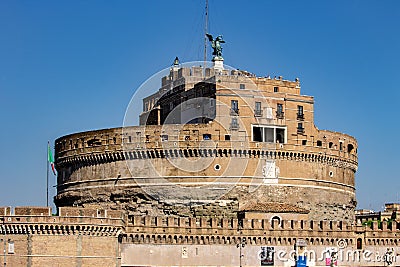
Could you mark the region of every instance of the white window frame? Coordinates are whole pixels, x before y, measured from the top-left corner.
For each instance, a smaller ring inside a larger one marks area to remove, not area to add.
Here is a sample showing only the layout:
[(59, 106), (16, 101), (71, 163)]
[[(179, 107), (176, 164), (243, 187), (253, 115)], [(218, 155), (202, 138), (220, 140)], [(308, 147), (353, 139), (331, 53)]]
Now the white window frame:
[[(287, 127), (285, 126), (267, 125), (257, 124), (252, 124), (251, 127), (251, 140), (254, 142), (258, 142), (260, 141), (255, 141), (253, 140), (254, 136), (253, 129), (254, 127), (258, 127), (263, 128), (261, 132), (262, 136), (262, 142), (266, 142), (265, 139), (265, 133), (264, 128), (274, 129), (273, 130), (274, 135), (273, 138), (274, 142), (276, 142), (276, 135), (277, 129), (283, 129), (285, 133), (284, 136), (284, 142), (282, 143), (286, 144), (287, 142)], [(272, 142), (267, 142), (270, 143)]]

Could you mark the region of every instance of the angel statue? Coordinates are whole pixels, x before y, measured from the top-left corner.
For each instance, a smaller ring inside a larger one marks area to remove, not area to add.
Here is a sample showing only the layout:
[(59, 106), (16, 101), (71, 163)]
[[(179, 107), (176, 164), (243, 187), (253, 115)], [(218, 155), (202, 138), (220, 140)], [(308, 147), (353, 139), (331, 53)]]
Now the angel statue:
[(223, 39), (222, 35), (218, 35), (214, 40), (213, 37), (211, 34), (206, 34), (206, 35), (211, 43), (211, 47), (213, 48), (213, 52), (212, 55), (214, 56), (213, 59), (213, 60), (218, 59), (223, 59), (222, 56), (222, 50), (221, 43), (225, 43), (225, 41)]

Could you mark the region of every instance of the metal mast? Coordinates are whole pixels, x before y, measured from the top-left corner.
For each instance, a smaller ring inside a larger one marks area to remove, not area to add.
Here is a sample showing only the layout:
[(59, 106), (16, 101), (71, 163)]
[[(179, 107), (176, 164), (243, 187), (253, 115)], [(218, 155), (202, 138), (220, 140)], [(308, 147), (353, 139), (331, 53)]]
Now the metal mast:
[(205, 13), (205, 20), (204, 37), (204, 62), (203, 67), (204, 75), (205, 77), (205, 72), (207, 57), (207, 36), (206, 36), (208, 28), (208, 0), (206, 0)]

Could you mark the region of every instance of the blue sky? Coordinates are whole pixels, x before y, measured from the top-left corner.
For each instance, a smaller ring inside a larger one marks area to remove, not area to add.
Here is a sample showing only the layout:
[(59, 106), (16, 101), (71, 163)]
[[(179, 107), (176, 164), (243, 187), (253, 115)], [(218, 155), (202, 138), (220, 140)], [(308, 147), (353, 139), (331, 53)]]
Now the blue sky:
[[(134, 91), (150, 76), (170, 65), (176, 55), (183, 61), (203, 60), (203, 40), (204, 0), (168, 1), (40, 1), (0, 1), (0, 117), (1, 121), (0, 144), (2, 151), (0, 155), (0, 205), (46, 205), (46, 140), (53, 142), (56, 138), (73, 132), (121, 126), (125, 110)], [(222, 34), (227, 42), (223, 51), (226, 64), (261, 75), (282, 76), (290, 81), (299, 76), (302, 86), (302, 94), (315, 96), (315, 121), (318, 128), (344, 132), (356, 137), (359, 144), (359, 168), (356, 179), (357, 197), (360, 208), (381, 209), (384, 203), (399, 201), (400, 177), (396, 167), (399, 161), (399, 112), (400, 28), (400, 1), (235, 1), (210, 0), (210, 33)], [(55, 185), (55, 177), (51, 176), (51, 185)]]

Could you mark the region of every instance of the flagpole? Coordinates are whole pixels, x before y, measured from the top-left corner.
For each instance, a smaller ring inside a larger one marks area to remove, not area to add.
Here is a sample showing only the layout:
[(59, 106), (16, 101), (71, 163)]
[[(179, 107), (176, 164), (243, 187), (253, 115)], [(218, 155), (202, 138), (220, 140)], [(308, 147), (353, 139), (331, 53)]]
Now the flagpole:
[(48, 208), (49, 204), (49, 190), (48, 192), (49, 184), (49, 150), (50, 144), (48, 140), (47, 153), (46, 163), (47, 167), (46, 182), (46, 205)]

